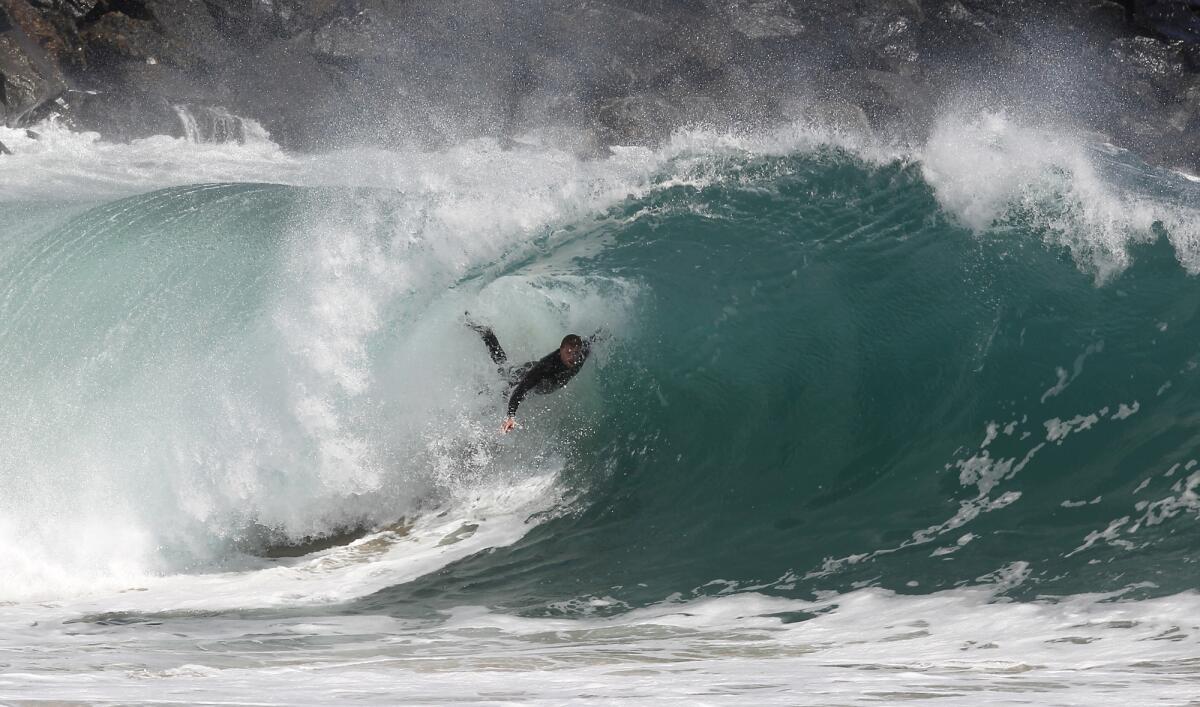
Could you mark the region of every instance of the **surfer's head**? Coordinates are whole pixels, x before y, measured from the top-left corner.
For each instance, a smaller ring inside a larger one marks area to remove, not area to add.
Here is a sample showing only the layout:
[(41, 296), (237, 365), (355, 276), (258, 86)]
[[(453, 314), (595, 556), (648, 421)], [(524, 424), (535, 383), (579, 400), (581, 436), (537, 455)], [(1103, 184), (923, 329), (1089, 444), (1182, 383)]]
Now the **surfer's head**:
[(561, 360), (568, 366), (576, 366), (583, 362), (582, 350), (583, 344), (581, 337), (575, 334), (569, 334), (563, 338), (559, 350)]

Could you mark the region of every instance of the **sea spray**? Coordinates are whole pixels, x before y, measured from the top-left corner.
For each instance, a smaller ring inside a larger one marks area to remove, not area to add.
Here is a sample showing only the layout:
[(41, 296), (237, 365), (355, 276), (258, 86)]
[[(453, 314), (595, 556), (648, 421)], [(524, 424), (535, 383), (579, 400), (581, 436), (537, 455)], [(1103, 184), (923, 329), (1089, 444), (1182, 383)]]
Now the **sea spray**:
[[(433, 152), (358, 151), (302, 159), (249, 146), (168, 144), (168, 159), (146, 164), (144, 143), (119, 148), (63, 132), (78, 162), (0, 162), (6, 213), (29, 214), (0, 250), (0, 430), (7, 448), (0, 462), (0, 592), (11, 664), (0, 680), (0, 697), (116, 695), (146, 684), (222, 701), (260, 690), (280, 701), (393, 700), (398, 686), (428, 699), (493, 699), (521, 676), (522, 699), (580, 700), (578, 682), (641, 699), (693, 701), (697, 692), (770, 704), (916, 694), (1001, 702), (1018, 690), (1104, 699), (1116, 690), (1174, 700), (1190, 693), (1197, 463), (1194, 444), (1199, 298), (1192, 275), (1195, 184), (1071, 132), (991, 115), (952, 117), (919, 150), (798, 125), (755, 135), (683, 130), (661, 149), (620, 148), (590, 161), (536, 142), (508, 150), (484, 140)], [(491, 324), (515, 360), (543, 355), (565, 331), (610, 333), (567, 389), (526, 401), (517, 434), (497, 435), (505, 388), (463, 313)], [(249, 543), (264, 527), (273, 540), (298, 544), (300, 557), (274, 557)], [(102, 154), (116, 162), (106, 173), (89, 172)], [(329, 548), (305, 541), (355, 536)], [(686, 682), (676, 695), (663, 675)]]

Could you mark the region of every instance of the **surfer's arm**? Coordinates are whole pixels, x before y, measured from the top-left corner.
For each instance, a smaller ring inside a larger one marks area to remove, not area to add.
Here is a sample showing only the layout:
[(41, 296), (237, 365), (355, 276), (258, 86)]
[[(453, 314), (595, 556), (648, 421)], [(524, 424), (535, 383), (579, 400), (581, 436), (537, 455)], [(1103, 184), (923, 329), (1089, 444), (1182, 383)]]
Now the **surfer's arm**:
[(534, 388), (544, 375), (541, 365), (532, 368), (522, 377), (510, 396), (507, 411), (508, 418), (514, 418), (521, 403), (530, 390)]
[(515, 415), (521, 402), (530, 389), (532, 389), (536, 383), (537, 378), (534, 374), (534, 369), (524, 376), (511, 395), (508, 403), (507, 416), (501, 426), (501, 433), (507, 433), (514, 429), (516, 425)]

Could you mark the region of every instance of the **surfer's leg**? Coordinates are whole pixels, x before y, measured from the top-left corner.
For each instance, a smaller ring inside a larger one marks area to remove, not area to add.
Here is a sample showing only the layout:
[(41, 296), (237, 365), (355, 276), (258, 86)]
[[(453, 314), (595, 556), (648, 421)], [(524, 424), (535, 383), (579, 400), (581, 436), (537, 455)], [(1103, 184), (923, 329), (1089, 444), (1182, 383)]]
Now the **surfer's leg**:
[(488, 327), (468, 322), (468, 326), (478, 333), (485, 344), (494, 363), (498, 365), (506, 363), (507, 357), (498, 340), (493, 331)]
[(503, 364), (507, 361), (507, 357), (494, 333), (490, 329), (486, 328), (480, 334), (485, 344), (494, 363), (499, 365)]

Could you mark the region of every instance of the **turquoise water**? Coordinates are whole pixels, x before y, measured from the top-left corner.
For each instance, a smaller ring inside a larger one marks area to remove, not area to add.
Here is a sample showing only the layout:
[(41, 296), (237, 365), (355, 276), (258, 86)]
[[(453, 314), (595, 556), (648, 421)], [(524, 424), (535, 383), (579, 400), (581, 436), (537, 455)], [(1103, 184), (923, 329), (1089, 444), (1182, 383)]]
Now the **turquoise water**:
[[(294, 540), (395, 521), (474, 485), (557, 467), (561, 504), (518, 540), (344, 604), (345, 612), (404, 612), (479, 603), (532, 616), (571, 614), (577, 597), (604, 597), (607, 614), (682, 597), (747, 591), (801, 598), (871, 586), (915, 594), (998, 580), (1001, 568), (1018, 568), (1015, 597), (1123, 590), (1158, 596), (1194, 587), (1189, 548), (1197, 539), (1194, 455), (1199, 287), (1183, 265), (1181, 211), (1129, 229), (1115, 274), (1110, 243), (1084, 248), (1091, 221), (1069, 193), (1022, 194), (980, 231), (942, 203), (925, 165), (907, 160), (869, 161), (829, 146), (777, 155), (719, 154), (660, 165), (635, 192), (597, 209), (575, 208), (510, 239), (444, 235), (460, 212), (402, 190), (227, 184), (171, 188), (62, 213), (2, 251), (0, 421), (11, 452), (2, 469), (6, 511), (70, 568), (72, 542), (52, 529), (113, 511), (128, 523), (117, 541), (166, 574), (255, 566), (245, 549), (257, 533)], [(563, 393), (528, 404), (524, 430), (496, 443), (499, 401), (484, 350), (457, 318), (465, 307), (481, 313), (517, 358), (543, 354), (566, 328), (610, 330), (593, 366)], [(1118, 184), (1179, 205), (1197, 190), (1128, 158), (1107, 157)]]
[[(0, 568), (0, 699), (158, 699), (231, 703), (580, 702), (815, 704), (954, 699), (978, 704), (1180, 702), (1194, 693), (1198, 447), (1200, 184), (1114, 148), (994, 115), (944, 118), (924, 146), (901, 148), (795, 126), (757, 135), (682, 130), (660, 149), (622, 148), (586, 161), (545, 145), (468, 142), (439, 151), (284, 156), (275, 146), (108, 145), (60, 131), (0, 162)], [(462, 313), (492, 326), (514, 362), (542, 356), (567, 332), (607, 332), (584, 369), (563, 391), (525, 401), (516, 433), (500, 435), (505, 386)]]
[(564, 479), (584, 490), (579, 511), (539, 526), (513, 548), (456, 564), (437, 574), (359, 601), (354, 610), (378, 610), (415, 601), (440, 606), (481, 602), (539, 615), (564, 611), (557, 602), (579, 594), (612, 598), (614, 610), (642, 606), (677, 593), (690, 596), (745, 590), (800, 597), (870, 585), (919, 594), (981, 582), (998, 567), (1027, 562), (1028, 577), (1014, 596), (1114, 591), (1134, 585), (1150, 596), (1193, 588), (1192, 548), (1197, 539), (1194, 460), (1199, 288), (1181, 266), (1159, 223), (1152, 241), (1133, 246), (1133, 266), (1102, 285), (1062, 247), (1050, 243), (1040, 214), (1016, 213), (1009, 222), (975, 235), (942, 210), (917, 165), (868, 166), (839, 151), (729, 163), (715, 182), (702, 188), (673, 186), (622, 204), (572, 237), (604, 243), (597, 252), (568, 260), (574, 273), (636, 281), (641, 297), (594, 389), (598, 408), (582, 421), (587, 431), (571, 452)]

